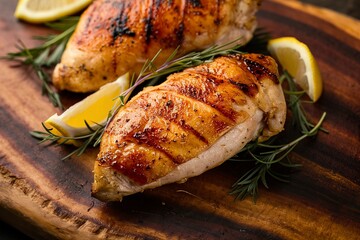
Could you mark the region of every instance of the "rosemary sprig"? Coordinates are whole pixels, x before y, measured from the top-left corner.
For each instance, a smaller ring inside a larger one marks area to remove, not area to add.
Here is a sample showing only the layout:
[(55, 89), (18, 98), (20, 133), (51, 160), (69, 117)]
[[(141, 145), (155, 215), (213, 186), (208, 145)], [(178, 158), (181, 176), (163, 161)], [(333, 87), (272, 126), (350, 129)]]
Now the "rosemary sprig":
[[(249, 159), (243, 159), (239, 158), (239, 154), (230, 160), (235, 161), (254, 161), (256, 165), (241, 177), (233, 184), (230, 194), (235, 195), (237, 199), (243, 199), (249, 195), (253, 196), (255, 202), (257, 196), (259, 181), (267, 188), (268, 188), (266, 177), (268, 175), (280, 181), (287, 182), (287, 176), (274, 171), (272, 167), (277, 163), (290, 168), (298, 167), (301, 165), (291, 163), (289, 159), (289, 154), (297, 145), (299, 143), (306, 138), (317, 134), (325, 118), (326, 114), (324, 112), (318, 123), (310, 131), (305, 133), (301, 136), (286, 144), (274, 145), (270, 142), (261, 143), (253, 142), (247, 145), (244, 150), (248, 152), (251, 158)], [(287, 160), (286, 164), (283, 160)], [(271, 142), (273, 139), (270, 139)]]
[(57, 30), (62, 31), (61, 33), (47, 36), (37, 36), (33, 38), (40, 40), (45, 42), (39, 46), (32, 48), (27, 48), (24, 43), (20, 41), (16, 46), (19, 52), (13, 52), (9, 53), (4, 57), (7, 59), (20, 62), (22, 64), (29, 65), (34, 71), (42, 82), (42, 94), (46, 94), (51, 102), (56, 107), (62, 108), (62, 104), (59, 95), (51, 84), (51, 78), (47, 72), (47, 69), (53, 66), (59, 62), (65, 48), (67, 42), (74, 31), (80, 17), (69, 17), (54, 23), (48, 23), (47, 26)]
[(284, 91), (288, 97), (288, 108), (290, 108), (293, 117), (292, 118), (292, 123), (294, 126), (299, 128), (300, 132), (305, 133), (310, 131), (314, 126), (313, 124), (308, 121), (304, 110), (300, 100), (301, 98), (305, 93), (305, 91), (297, 91), (296, 85), (292, 78), (287, 71), (284, 71), (284, 72), (280, 78), (280, 82), (286, 81), (287, 84), (289, 89)]
[[(259, 183), (261, 183), (268, 189), (267, 178), (268, 175), (280, 181), (287, 182), (288, 180), (288, 176), (277, 172), (273, 169), (275, 165), (281, 165), (290, 168), (295, 168), (302, 165), (292, 163), (289, 158), (290, 153), (300, 142), (306, 138), (316, 135), (320, 130), (326, 132), (321, 126), (326, 116), (325, 111), (316, 125), (314, 125), (308, 121), (306, 114), (300, 100), (301, 97), (304, 93), (304, 91), (297, 91), (296, 85), (292, 77), (286, 72), (286, 71), (280, 76), (280, 81), (282, 84), (285, 80), (289, 89), (284, 91), (287, 96), (287, 105), (292, 115), (293, 126), (298, 127), (302, 135), (286, 144), (275, 145), (276, 136), (263, 143), (255, 141), (248, 144), (243, 148), (241, 152), (243, 155), (238, 154), (229, 160), (234, 161), (249, 161), (254, 162), (255, 166), (247, 172), (234, 183), (230, 191), (230, 194), (235, 195), (236, 199), (243, 199), (250, 195), (253, 196), (253, 200), (256, 201)], [(248, 158), (243, 157), (247, 154)]]
[(122, 94), (126, 95), (131, 92), (137, 87), (146, 81), (156, 79), (169, 74), (183, 70), (186, 68), (194, 67), (203, 63), (206, 61), (210, 61), (216, 56), (232, 54), (237, 53), (242, 53), (238, 49), (242, 46), (235, 44), (239, 39), (235, 40), (230, 42), (222, 45), (215, 45), (208, 48), (202, 51), (196, 52), (191, 52), (179, 58), (175, 58), (178, 53), (179, 48), (176, 49), (161, 66), (157, 68), (154, 63), (159, 54), (160, 54), (161, 50), (150, 60), (147, 60), (144, 64), (137, 78), (131, 87)]
[(52, 132), (53, 129), (48, 127), (43, 123), (42, 124), (45, 131), (30, 131), (30, 135), (35, 138), (40, 139), (39, 143), (50, 142), (50, 144), (54, 144), (61, 145), (65, 144), (69, 142), (73, 142), (73, 145), (77, 145), (77, 148), (61, 159), (65, 160), (69, 158), (74, 155), (80, 156), (90, 147), (96, 147), (99, 145), (105, 129), (107, 125), (110, 121), (114, 115), (125, 103), (125, 96), (119, 96), (120, 104), (115, 108), (109, 111), (107, 119), (106, 124), (100, 124), (96, 123), (95, 125), (96, 127), (92, 126), (92, 128), (85, 119), (84, 121), (86, 126), (88, 130), (87, 134), (75, 136), (68, 136), (58, 135)]
[(36, 138), (41, 139), (41, 142), (45, 142), (49, 141), (53, 143), (56, 142), (64, 143), (72, 140), (79, 141), (79, 140), (83, 141), (79, 147), (62, 159), (66, 159), (75, 154), (80, 155), (90, 146), (96, 147), (100, 142), (105, 128), (110, 122), (112, 118), (125, 102), (124, 99), (128, 97), (134, 89), (146, 81), (157, 79), (162, 76), (164, 76), (174, 72), (180, 71), (186, 68), (195, 66), (212, 59), (216, 56), (234, 53), (239, 53), (238, 49), (239, 45), (234, 44), (238, 39), (225, 44), (224, 45), (214, 46), (199, 52), (192, 52), (183, 56), (175, 59), (178, 49), (175, 50), (161, 66), (157, 68), (154, 63), (156, 59), (160, 54), (161, 50), (150, 60), (145, 62), (142, 69), (136, 79), (132, 81), (132, 86), (127, 90), (121, 94), (120, 98), (122, 103), (117, 109), (113, 110), (109, 114), (107, 121), (105, 125), (99, 125), (96, 129), (88, 127), (89, 133), (85, 135), (74, 137), (67, 137), (54, 134), (51, 128), (48, 128), (43, 124), (44, 131), (33, 131), (29, 133)]
[(68, 158), (73, 155), (81, 156), (90, 146), (96, 147), (99, 143), (98, 139), (100, 139), (104, 131), (104, 125), (98, 125), (98, 128), (94, 129), (85, 121), (86, 126), (89, 130), (89, 133), (84, 135), (78, 136), (69, 137), (57, 135), (51, 132), (52, 128), (46, 127), (43, 122), (42, 125), (46, 132), (40, 131), (31, 131), (30, 133), (32, 136), (42, 140), (38, 143), (51, 142), (52, 144), (56, 144), (60, 145), (65, 144), (70, 141), (76, 142), (81, 141), (80, 146), (61, 159), (64, 160)]

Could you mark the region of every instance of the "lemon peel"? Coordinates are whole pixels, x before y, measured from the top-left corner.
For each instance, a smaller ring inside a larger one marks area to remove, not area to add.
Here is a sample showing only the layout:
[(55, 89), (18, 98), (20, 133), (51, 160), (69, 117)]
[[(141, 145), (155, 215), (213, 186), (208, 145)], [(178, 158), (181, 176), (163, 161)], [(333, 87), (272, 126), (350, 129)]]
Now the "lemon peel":
[(304, 43), (300, 41), (293, 37), (283, 37), (270, 40), (268, 44), (268, 49), (271, 55), (276, 58), (283, 68), (283, 69), (288, 71), (291, 76), (294, 77), (294, 81), (305, 91), (312, 101), (316, 102), (320, 97), (322, 93), (323, 85), (322, 78), (316, 61), (308, 46)]
[(76, 13), (88, 6), (93, 0), (58, 0), (54, 1), (44, 0), (20, 0), (17, 5), (14, 15), (16, 18), (24, 20), (31, 23), (42, 23), (54, 21), (66, 16), (68, 16)]
[[(129, 73), (126, 73), (113, 82), (104, 85), (97, 91), (72, 106), (60, 115), (56, 113), (47, 119), (44, 123), (45, 127), (51, 131), (54, 135), (67, 137), (71, 138), (85, 135), (91, 133), (89, 127), (93, 130), (105, 125), (110, 114), (123, 103), (119, 96), (130, 87), (130, 80)], [(65, 143), (77, 145), (77, 141), (72, 140)]]

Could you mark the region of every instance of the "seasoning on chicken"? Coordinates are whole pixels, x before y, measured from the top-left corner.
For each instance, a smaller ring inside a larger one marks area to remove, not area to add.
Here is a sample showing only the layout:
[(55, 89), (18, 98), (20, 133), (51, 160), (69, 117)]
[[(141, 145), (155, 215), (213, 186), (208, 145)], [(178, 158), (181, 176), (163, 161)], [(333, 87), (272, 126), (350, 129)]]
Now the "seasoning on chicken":
[(283, 130), (286, 114), (286, 105), (282, 89), (278, 81), (277, 63), (271, 57), (255, 54), (221, 56), (210, 62), (170, 75), (165, 82), (160, 85), (146, 88), (127, 103), (115, 116), (105, 131), (101, 143), (100, 149), (94, 170), (94, 180), (92, 192), (95, 197), (104, 201), (111, 201), (120, 200), (125, 196), (170, 183), (183, 181), (190, 177), (196, 176), (219, 165), (237, 153), (249, 142), (256, 139), (264, 140), (278, 133)]
[(68, 90), (76, 92), (88, 92), (97, 90), (101, 86), (128, 72), (138, 73), (145, 61), (152, 58), (161, 48), (162, 51), (155, 64), (163, 63), (179, 45), (179, 55), (197, 50), (201, 50), (215, 44), (220, 45), (241, 38), (238, 43), (244, 43), (250, 40), (256, 25), (255, 15), (261, 0), (224, 0), (220, 1), (200, 0), (165, 0), (161, 1), (145, 0), (96, 0), (83, 14), (75, 31), (68, 43), (61, 60), (54, 70), (53, 83), (59, 90)]

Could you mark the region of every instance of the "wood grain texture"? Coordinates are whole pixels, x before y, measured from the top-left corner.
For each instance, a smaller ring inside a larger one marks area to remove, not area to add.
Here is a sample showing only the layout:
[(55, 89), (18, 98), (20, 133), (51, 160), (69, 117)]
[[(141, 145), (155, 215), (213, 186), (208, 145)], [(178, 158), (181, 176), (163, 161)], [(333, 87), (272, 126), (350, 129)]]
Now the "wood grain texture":
[(360, 23), (358, 20), (348, 16), (340, 14), (332, 10), (326, 8), (316, 7), (309, 4), (303, 3), (298, 0), (272, 0), (286, 6), (297, 9), (300, 11), (302, 11), (328, 22), (333, 25), (350, 35), (358, 39), (360, 35)]
[[(39, 123), (56, 111), (41, 93), (41, 83), (25, 68), (14, 68), (12, 62), (0, 61), (0, 122), (0, 218), (36, 239), (256, 239), (357, 239), (360, 235), (360, 95), (359, 75), (360, 63), (360, 41), (356, 26), (360, 23), (355, 20), (348, 21), (343, 16), (333, 13), (326, 19), (314, 13), (320, 10), (309, 5), (304, 8), (300, 3), (284, 4), (288, 1), (265, 1), (258, 15), (259, 25), (272, 33), (274, 37), (285, 36), (294, 36), (307, 43), (317, 59), (324, 78), (325, 86), (322, 98), (314, 106), (306, 106), (312, 120), (316, 121), (324, 110), (328, 113), (324, 126), (331, 134), (322, 134), (299, 145), (292, 155), (292, 161), (303, 164), (302, 168), (291, 175), (291, 182), (287, 184), (271, 181), (269, 190), (261, 187), (259, 199), (255, 205), (250, 198), (240, 202), (228, 195), (228, 189), (240, 173), (246, 171), (246, 166), (233, 162), (229, 162), (183, 184), (173, 184), (127, 197), (120, 203), (103, 203), (89, 196), (92, 180), (92, 165), (98, 150), (94, 149), (79, 157), (64, 161), (58, 160), (73, 149), (69, 147), (45, 147), (29, 136), (28, 131), (41, 128)], [(13, 51), (16, 40), (20, 39), (30, 47), (37, 43), (30, 37), (49, 33), (49, 29), (16, 21), (12, 16), (16, 2), (1, 0), (0, 21), (0, 55)], [(67, 107), (83, 96), (61, 93)], [(340, 18), (350, 30), (345, 30), (335, 22)]]

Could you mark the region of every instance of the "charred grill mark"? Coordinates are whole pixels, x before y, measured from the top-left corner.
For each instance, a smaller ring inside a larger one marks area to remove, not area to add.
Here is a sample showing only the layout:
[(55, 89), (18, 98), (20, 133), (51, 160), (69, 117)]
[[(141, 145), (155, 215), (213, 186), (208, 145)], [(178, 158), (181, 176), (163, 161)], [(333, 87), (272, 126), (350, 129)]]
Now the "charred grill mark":
[(209, 143), (207, 139), (203, 136), (196, 130), (192, 127), (190, 125), (186, 124), (185, 120), (181, 119), (182, 120), (175, 122), (185, 130), (192, 133), (195, 136), (201, 141), (205, 144), (208, 145)]
[(207, 139), (198, 131), (189, 125), (187, 124), (185, 120), (180, 118), (180, 116), (184, 115), (187, 110), (187, 108), (182, 106), (186, 105), (184, 104), (175, 104), (173, 100), (170, 98), (176, 98), (176, 96), (172, 97), (170, 97), (166, 99), (165, 98), (162, 107), (154, 106), (148, 103), (144, 106), (140, 106), (143, 108), (141, 109), (146, 109), (147, 111), (155, 113), (153, 114), (157, 116), (158, 116), (170, 122), (175, 124), (180, 127), (185, 131), (192, 133), (195, 137), (205, 144), (208, 145), (209, 143)]
[(218, 78), (220, 77), (215, 75), (205, 72), (198, 71), (196, 72), (190, 72), (189, 71), (188, 76), (194, 78), (200, 82), (201, 82), (201, 86), (190, 84), (184, 84), (179, 85), (175, 83), (174, 85), (173, 85), (180, 94), (187, 96), (202, 102), (206, 102), (207, 97), (211, 95), (216, 92), (216, 87), (222, 83), (223, 83), (223, 80)]
[(159, 111), (159, 115), (165, 119), (179, 126), (186, 131), (192, 133), (194, 136), (205, 144), (208, 145), (209, 143), (207, 139), (199, 133), (199, 132), (189, 125), (188, 125), (184, 119), (179, 119), (178, 116), (181, 115), (186, 114), (182, 111), (181, 106), (177, 106), (180, 108), (176, 111), (178, 113), (174, 114), (173, 113), (174, 108), (174, 104), (172, 100), (168, 100), (165, 104), (165, 108), (163, 108)]
[(215, 132), (219, 133), (223, 132), (227, 129), (228, 129), (233, 126), (234, 126), (235, 122), (233, 122), (230, 124), (227, 123), (218, 119), (218, 115), (213, 115), (212, 120), (212, 122), (213, 126), (214, 124)]
[(214, 23), (217, 27), (218, 26), (221, 24), (220, 13), (220, 5), (221, 7), (220, 2), (222, 0), (217, 0), (216, 3), (216, 17), (214, 21)]
[(153, 9), (156, 4), (156, 1), (154, 4), (154, 0), (153, 0), (148, 10), (147, 18), (144, 19), (145, 23), (145, 40), (146, 44), (149, 44), (152, 36), (153, 28), (152, 20), (153, 18)]
[[(184, 25), (183, 13), (184, 9), (180, 8), (180, 6), (172, 3), (174, 1), (167, 1), (153, 0), (150, 5), (150, 7), (146, 10), (147, 12), (146, 17), (143, 18), (144, 27), (143, 31), (143, 37), (145, 44), (150, 44), (151, 40), (156, 40), (157, 42), (161, 42), (164, 48), (174, 48), (179, 47), (182, 43), (184, 39), (185, 23)], [(171, 13), (171, 19), (167, 17), (163, 17), (160, 15), (169, 15), (168, 11), (172, 12)]]
[(130, 30), (131, 29), (127, 26), (128, 16), (123, 17), (125, 18), (119, 18), (114, 21), (116, 21), (116, 25), (113, 30), (113, 34), (114, 38), (119, 37), (117, 36), (127, 35), (133, 37), (136, 35), (134, 31)]
[(178, 45), (181, 45), (184, 39), (184, 27), (183, 18), (182, 20), (178, 26), (175, 30), (176, 40), (177, 38)]
[[(128, 133), (127, 135), (114, 141), (114, 145), (117, 149), (98, 156), (97, 161), (100, 166), (110, 167), (119, 172), (120, 172), (134, 181), (142, 185), (147, 183), (153, 180), (150, 172), (157, 160), (161, 161), (162, 158), (166, 158), (175, 165), (181, 163), (180, 159), (175, 159), (163, 148), (159, 146), (158, 141), (151, 136), (157, 131), (162, 131), (163, 129), (152, 128), (147, 128), (143, 131), (138, 129)], [(134, 144), (135, 146), (146, 145), (142, 150), (139, 148), (130, 146), (131, 150), (126, 149), (130, 144)], [(160, 154), (153, 154), (149, 155), (149, 151), (152, 153), (156, 152)]]
[(200, 0), (190, 0), (186, 1), (188, 2), (193, 6), (191, 7), (198, 8), (202, 8), (203, 6)]
[(128, 18), (128, 17), (125, 12), (126, 9), (125, 4), (124, 2), (121, 2), (116, 5), (116, 8), (120, 9), (119, 10), (119, 16), (110, 20), (113, 22), (110, 22), (110, 27), (109, 31), (111, 32), (111, 35), (113, 39), (112, 45), (118, 37), (125, 35), (132, 37), (134, 37), (136, 35), (134, 31), (133, 31), (127, 26)]
[[(243, 58), (241, 57), (247, 68), (258, 80), (261, 80), (264, 76), (264, 75), (270, 78), (274, 83), (278, 84), (279, 82), (277, 76), (273, 73), (266, 67), (258, 62), (252, 60), (247, 58)], [(266, 57), (263, 55), (259, 55), (258, 57), (259, 59), (263, 59)]]
[[(175, 12), (179, 12), (177, 14), (181, 16), (181, 19), (177, 27), (175, 27), (174, 32), (176, 39), (176, 46), (174, 45), (175, 47), (179, 46), (183, 43), (184, 39), (185, 23), (184, 25), (185, 16), (187, 12), (187, 1), (185, 1), (184, 6), (182, 9), (177, 6), (174, 9)], [(171, 41), (173, 42), (175, 41)], [(173, 44), (175, 43), (171, 43)]]
[[(221, 72), (214, 72), (208, 67), (204, 67), (193, 70), (188, 70), (181, 78), (188, 79), (181, 83), (175, 78), (167, 84), (167, 87), (145, 93), (141, 99), (137, 100), (134, 109), (142, 109), (147, 112), (146, 117), (137, 118), (139, 122), (133, 122), (132, 127), (122, 133), (122, 139), (126, 142), (130, 142), (151, 150), (160, 154), (171, 162), (171, 164), (177, 165), (182, 163), (193, 157), (194, 152), (188, 151), (189, 155), (182, 155), (174, 149), (182, 148), (182, 143), (189, 139), (195, 140), (196, 145), (200, 148), (207, 146), (211, 140), (208, 140), (202, 135), (203, 131), (198, 129), (193, 117), (196, 111), (189, 113), (189, 109), (194, 109), (196, 100), (213, 108), (210, 125), (219, 133), (231, 127), (235, 124), (241, 113), (236, 111), (228, 105), (233, 103), (237, 104), (241, 99), (235, 98), (238, 94), (251, 96), (253, 97), (258, 91), (258, 86), (253, 77), (250, 79), (235, 79), (225, 78)], [(150, 181), (148, 171), (152, 166), (151, 162), (147, 161), (147, 154), (140, 149), (132, 153), (121, 156), (121, 161), (114, 161), (115, 154), (109, 157), (107, 164), (116, 164), (110, 166), (116, 169), (135, 181), (141, 184)], [(238, 70), (250, 75), (248, 72), (262, 76), (264, 73), (268, 76), (271, 72), (265, 67), (267, 63), (265, 57), (251, 58), (247, 58), (244, 56), (236, 55), (229, 58), (235, 57), (237, 61)], [(170, 129), (178, 129), (177, 133), (171, 131)], [(230, 96), (225, 96), (228, 89)], [(119, 152), (124, 147), (118, 146)], [(228, 102), (226, 105), (222, 104), (224, 101)], [(258, 58), (263, 61), (256, 62)], [(164, 91), (160, 94), (158, 90)], [(243, 74), (238, 76), (245, 77)]]
[(235, 81), (230, 79), (229, 82), (234, 85), (247, 95), (250, 97), (254, 97), (258, 92), (258, 88), (256, 84), (253, 83), (249, 85), (241, 83)]
[[(194, 86), (190, 84), (182, 85), (178, 85), (176, 84), (172, 85), (174, 91), (184, 96), (189, 97), (195, 100), (203, 103), (213, 108), (223, 115), (223, 116), (232, 121), (235, 122), (236, 116), (237, 113), (230, 108), (226, 109), (218, 103), (222, 101), (217, 101), (222, 98), (221, 94), (216, 92), (216, 86), (226, 82), (218, 76), (203, 72), (197, 72), (195, 78), (199, 78), (201, 76), (205, 76), (205, 81), (203, 82), (205, 86), (201, 88), (197, 86)], [(218, 96), (216, 101), (212, 101), (208, 98), (211, 96)], [(200, 78), (198, 81), (202, 81)]]
[(170, 153), (163, 147), (158, 143), (167, 143), (168, 139), (165, 137), (160, 137), (162, 131), (163, 133), (164, 129), (160, 128), (152, 127), (148, 127), (144, 129), (144, 130), (133, 133), (132, 138), (138, 142), (140, 144), (144, 144), (153, 148), (167, 156), (171, 161), (177, 164), (183, 163), (183, 159), (177, 158), (175, 157)]
[(146, 175), (146, 169), (150, 167), (149, 163), (146, 160), (146, 155), (138, 151), (136, 151), (131, 154), (126, 155), (126, 157), (122, 156), (122, 161), (119, 161), (120, 156), (112, 155), (106, 155), (98, 159), (99, 166), (109, 166), (119, 172), (120, 172), (134, 181), (142, 185), (147, 183), (148, 179)]
[(144, 161), (139, 160), (145, 157), (141, 155), (138, 153), (134, 153), (136, 154), (132, 154), (128, 157), (132, 158), (130, 160), (125, 162), (126, 163), (131, 163), (126, 165), (118, 162), (117, 163), (113, 165), (113, 168), (127, 176), (134, 181), (142, 185), (147, 184), (148, 180), (145, 174), (146, 170), (146, 169), (149, 165)]

